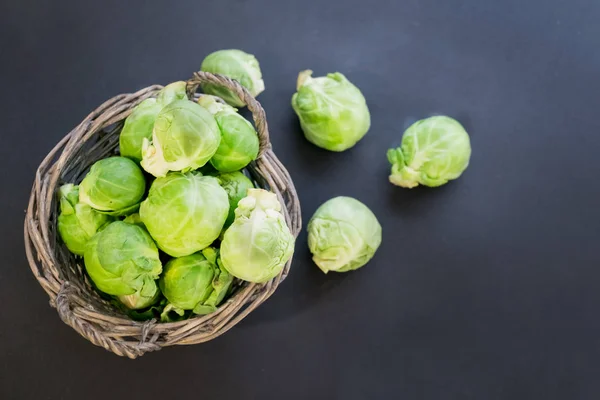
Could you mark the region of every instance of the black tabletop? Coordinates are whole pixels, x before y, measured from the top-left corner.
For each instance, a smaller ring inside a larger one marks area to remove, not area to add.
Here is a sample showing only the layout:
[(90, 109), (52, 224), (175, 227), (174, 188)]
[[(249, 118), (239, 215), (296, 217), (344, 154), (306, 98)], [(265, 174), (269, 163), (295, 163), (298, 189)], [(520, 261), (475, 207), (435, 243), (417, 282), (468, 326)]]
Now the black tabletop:
[[(428, 399), (597, 399), (600, 395), (600, 246), (600, 168), (597, 161), (600, 148), (600, 3), (595, 0), (534, 0), (242, 1), (19, 1), (0, 4), (0, 117), (1, 225), (0, 256), (0, 398), (5, 399)], [(299, 192), (305, 223), (322, 202), (337, 195), (354, 196), (372, 209), (383, 225), (383, 242), (372, 262), (352, 273), (323, 275), (310, 260), (305, 229), (299, 236), (290, 276), (270, 299), (226, 335), (206, 344), (163, 349), (134, 361), (118, 357), (89, 343), (61, 321), (33, 276), (25, 259), (22, 223), (36, 167), (57, 141), (107, 98), (157, 83), (187, 79), (211, 50), (237, 47), (258, 56), (267, 88), (259, 98), (267, 112), (274, 150), (289, 170)], [(322, 150), (305, 141), (290, 104), (298, 71), (309, 68), (319, 75), (339, 70), (363, 91), (373, 116), (370, 132), (355, 148), (339, 154)], [(400, 143), (402, 132), (411, 122), (435, 114), (451, 115), (463, 123), (472, 137), (472, 163), (460, 179), (437, 189), (400, 189), (388, 183), (387, 149)]]

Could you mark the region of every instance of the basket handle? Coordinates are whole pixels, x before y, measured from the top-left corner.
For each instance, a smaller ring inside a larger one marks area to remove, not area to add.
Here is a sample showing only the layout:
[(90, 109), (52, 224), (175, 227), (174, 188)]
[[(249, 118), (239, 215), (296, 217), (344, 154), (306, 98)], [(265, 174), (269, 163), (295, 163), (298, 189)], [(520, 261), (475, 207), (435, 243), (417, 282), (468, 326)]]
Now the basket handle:
[(192, 78), (187, 81), (187, 86), (186, 90), (190, 98), (193, 98), (200, 84), (209, 83), (224, 87), (235, 93), (247, 106), (252, 113), (254, 122), (258, 135), (260, 144), (258, 158), (262, 157), (265, 152), (271, 149), (268, 127), (265, 111), (261, 105), (241, 84), (234, 80), (222, 75), (209, 73), (207, 72), (199, 71), (194, 73)]
[(132, 359), (136, 358), (148, 352), (160, 350), (161, 347), (155, 343), (157, 335), (147, 340), (149, 334), (154, 324), (154, 320), (148, 321), (141, 326), (141, 338), (140, 342), (134, 344), (130, 342), (118, 340), (109, 337), (102, 330), (86, 321), (83, 320), (74, 314), (72, 306), (75, 302), (71, 300), (78, 295), (78, 289), (68, 281), (64, 281), (55, 299), (55, 306), (62, 321), (73, 328), (82, 336), (96, 345), (104, 348), (120, 356), (126, 356)]

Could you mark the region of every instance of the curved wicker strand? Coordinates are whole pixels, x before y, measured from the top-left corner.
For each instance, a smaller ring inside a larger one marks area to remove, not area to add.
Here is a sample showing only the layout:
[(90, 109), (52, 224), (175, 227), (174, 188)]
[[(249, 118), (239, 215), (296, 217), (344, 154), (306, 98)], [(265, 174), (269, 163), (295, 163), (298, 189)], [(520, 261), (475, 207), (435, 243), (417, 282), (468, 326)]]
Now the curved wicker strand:
[[(82, 266), (82, 261), (77, 259), (61, 244), (57, 242), (55, 225), (58, 212), (57, 188), (66, 181), (79, 182), (93, 162), (116, 152), (118, 137), (123, 121), (141, 101), (156, 95), (163, 86), (153, 85), (134, 93), (115, 96), (93, 111), (52, 149), (37, 169), (24, 224), (24, 234), (26, 254), (33, 274), (50, 297), (50, 304), (56, 308), (61, 319), (89, 341), (118, 355), (134, 358), (166, 346), (199, 343), (213, 339), (228, 331), (274, 293), (279, 284), (289, 273), (291, 259), (285, 266), (279, 275), (265, 284), (251, 284), (240, 281), (234, 294), (212, 314), (194, 317), (183, 321), (165, 323), (133, 321), (99, 296), (92, 288)], [(293, 184), (288, 173), (271, 150), (265, 113), (261, 105), (237, 82), (225, 77), (198, 71), (188, 82), (188, 94), (195, 99), (197, 87), (203, 83), (219, 84), (235, 92), (247, 105), (252, 114), (260, 140), (260, 157), (247, 167), (254, 179), (275, 193), (285, 207), (282, 211), (294, 236), (298, 235), (301, 225), (299, 201)]]

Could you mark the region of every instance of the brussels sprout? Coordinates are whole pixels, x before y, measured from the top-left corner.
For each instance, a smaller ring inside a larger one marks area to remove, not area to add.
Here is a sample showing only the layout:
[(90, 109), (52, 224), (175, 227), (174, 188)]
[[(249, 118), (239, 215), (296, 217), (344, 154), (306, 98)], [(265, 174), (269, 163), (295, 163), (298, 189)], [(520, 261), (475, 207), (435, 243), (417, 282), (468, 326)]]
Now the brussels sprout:
[[(156, 246), (147, 231), (141, 227), (120, 221), (114, 221), (88, 241), (84, 255), (85, 268), (93, 282), (101, 291), (114, 296), (132, 295), (139, 291), (141, 296), (146, 298), (151, 297), (151, 291), (154, 280), (158, 278), (162, 270), (162, 266)], [(123, 302), (136, 305), (143, 301), (125, 299)]]
[(228, 293), (233, 282), (234, 277), (223, 267), (221, 259), (217, 258), (217, 262), (218, 268), (217, 268), (211, 284), (213, 289), (207, 300), (202, 304), (198, 304), (193, 311), (197, 314), (207, 314), (215, 311), (217, 307), (221, 304)]
[(78, 203), (79, 197), (79, 187), (72, 184), (65, 184), (59, 188), (60, 202), (60, 213), (58, 217), (58, 231), (64, 243), (71, 252), (77, 255), (83, 255), (87, 241), (96, 234), (98, 230), (113, 219), (109, 216), (98, 212), (85, 204)]
[(130, 295), (126, 295), (118, 296), (118, 298), (128, 309), (135, 310), (143, 309), (155, 304), (161, 294), (155, 281), (151, 279), (146, 279), (141, 289)]
[[(223, 75), (228, 77), (237, 81), (248, 90), (251, 95), (255, 97), (265, 89), (264, 83), (258, 60), (252, 55), (239, 50), (230, 49), (232, 50), (222, 50), (211, 53), (203, 61), (201, 67), (201, 71)], [(245, 103), (235, 94), (229, 90), (218, 85), (206, 83), (201, 86), (205, 93), (215, 95), (221, 98), (231, 105), (239, 107), (245, 106)]]
[(222, 172), (230, 172), (237, 171), (245, 167), (252, 161), (256, 159), (259, 149), (259, 142), (257, 134), (254, 128), (250, 122), (236, 112), (236, 108), (217, 102), (213, 96), (202, 96), (197, 102), (214, 115), (221, 133), (221, 142), (216, 152), (209, 162), (217, 169)]
[(189, 255), (205, 248), (218, 238), (227, 217), (229, 206), (228, 195), (215, 177), (205, 176), (191, 173), (171, 173), (163, 178), (157, 178), (151, 186), (147, 199), (143, 201), (140, 207), (140, 218), (156, 242), (159, 248), (171, 256), (178, 257)]
[(252, 181), (241, 172), (237, 171), (235, 172), (227, 173), (223, 173), (216, 175), (221, 185), (227, 193), (230, 207), (228, 216), (223, 229), (227, 229), (233, 222), (235, 217), (235, 210), (237, 207), (239, 201), (247, 195), (249, 189), (254, 188)]
[(232, 276), (220, 269), (217, 263), (218, 251), (209, 247), (198, 253), (170, 260), (165, 266), (165, 270), (159, 281), (161, 290), (169, 302), (163, 313), (163, 320), (168, 319), (167, 314), (172, 311), (180, 315), (184, 315), (185, 310), (192, 310), (197, 314), (207, 314), (215, 311), (227, 292), (233, 280)]
[(179, 171), (186, 172), (204, 166), (216, 152), (221, 140), (220, 130), (213, 116), (205, 109), (199, 105), (189, 100), (177, 100), (162, 108), (155, 121), (151, 144), (145, 138), (142, 151), (143, 157), (141, 165), (148, 172), (157, 177), (164, 177), (170, 171)]
[(123, 157), (111, 157), (99, 161), (93, 164), (90, 171), (80, 184), (79, 197), (80, 202), (100, 211), (112, 212), (113, 215), (123, 215), (135, 211), (145, 192), (145, 179), (143, 174), (139, 167), (130, 159)]
[(186, 86), (187, 86), (186, 82), (182, 81), (178, 81), (170, 84), (164, 87), (157, 95), (157, 101), (164, 106), (169, 104), (174, 101), (187, 99)]
[(329, 271), (342, 272), (358, 269), (364, 265), (371, 259), (381, 243), (382, 237), (382, 229), (376, 217), (367, 206), (354, 198), (346, 197), (337, 197), (327, 201), (319, 207), (309, 222), (308, 227), (308, 245), (313, 256), (313, 260), (320, 269), (325, 273)]
[(293, 253), (295, 240), (289, 229), (281, 212), (281, 206), (275, 194), (262, 189), (248, 189), (248, 196), (239, 201), (235, 214), (235, 219), (232, 225), (225, 231), (221, 245), (221, 260), (224, 268), (233, 276), (243, 280), (258, 283), (263, 283), (278, 275)]
[(182, 99), (186, 99), (186, 83), (181, 81), (170, 84), (166, 86), (158, 93), (157, 98), (150, 98), (143, 101), (137, 106), (125, 121), (123, 128), (120, 135), (120, 152), (121, 156), (127, 157), (137, 162), (141, 162), (142, 158), (142, 148), (144, 139), (151, 140), (154, 125), (157, 115), (165, 105), (175, 100)]
[(449, 181), (457, 178), (462, 174), (469, 164), (471, 149), (469, 136), (460, 123), (450, 117), (442, 116), (434, 116), (417, 122), (410, 126), (403, 135), (401, 147), (388, 150), (387, 157), (392, 166), (391, 174), (389, 178), (390, 182), (401, 187), (412, 188), (420, 184), (431, 187), (441, 186)]
[(299, 118), (302, 129), (307, 140), (320, 147), (332, 151), (343, 151), (352, 147), (366, 134), (370, 126), (370, 113), (361, 91), (340, 73), (330, 73), (325, 77), (311, 78), (312, 71), (307, 70), (300, 73), (298, 78), (297, 91), (292, 98), (292, 106)]
[(150, 98), (143, 101), (136, 107), (125, 121), (124, 125), (119, 138), (119, 150), (121, 155), (129, 158), (137, 162), (142, 161), (142, 146), (144, 138), (151, 140), (154, 123), (157, 116), (163, 106), (154, 98)]

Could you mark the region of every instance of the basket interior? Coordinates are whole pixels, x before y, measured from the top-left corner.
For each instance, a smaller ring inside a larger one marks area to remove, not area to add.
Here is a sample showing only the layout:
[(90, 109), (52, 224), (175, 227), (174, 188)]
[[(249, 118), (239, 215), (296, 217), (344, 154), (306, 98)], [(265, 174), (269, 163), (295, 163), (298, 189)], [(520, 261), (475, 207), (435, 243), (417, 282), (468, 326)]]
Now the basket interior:
[[(72, 156), (61, 173), (52, 202), (52, 217), (50, 221), (51, 239), (54, 243), (55, 257), (58, 262), (59, 270), (62, 279), (71, 283), (89, 302), (86, 307), (117, 318), (132, 319), (125, 311), (114, 304), (111, 296), (103, 294), (96, 289), (85, 271), (83, 259), (71, 253), (60, 239), (55, 228), (57, 223), (56, 217), (60, 212), (60, 203), (58, 197), (58, 188), (65, 183), (79, 184), (87, 174), (94, 163), (104, 158), (119, 155), (119, 136), (124, 124), (124, 119), (113, 123), (101, 129), (90, 137)], [(254, 161), (243, 170), (257, 187), (270, 190), (269, 184), (256, 169)], [(243, 288), (249, 283), (236, 278), (232, 285), (232, 291), (228, 298), (232, 299)], [(192, 314), (187, 319), (202, 318), (205, 316)], [(161, 259), (167, 259), (170, 257), (161, 251)], [(227, 305), (226, 300), (219, 308)], [(150, 181), (152, 177), (145, 173)], [(195, 94), (197, 99), (202, 94)]]

